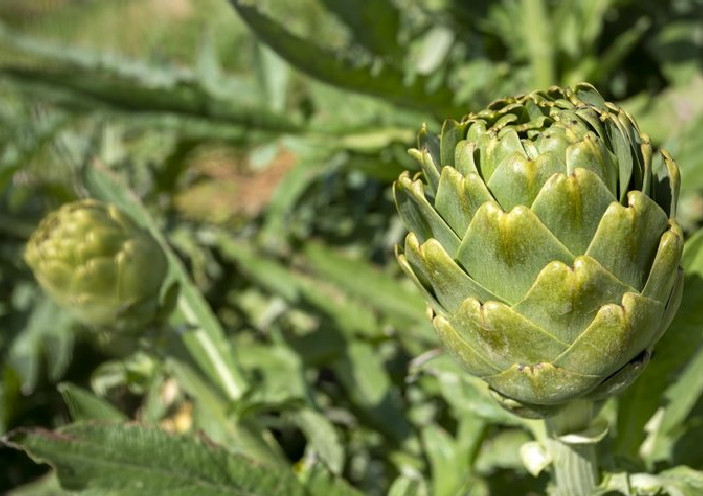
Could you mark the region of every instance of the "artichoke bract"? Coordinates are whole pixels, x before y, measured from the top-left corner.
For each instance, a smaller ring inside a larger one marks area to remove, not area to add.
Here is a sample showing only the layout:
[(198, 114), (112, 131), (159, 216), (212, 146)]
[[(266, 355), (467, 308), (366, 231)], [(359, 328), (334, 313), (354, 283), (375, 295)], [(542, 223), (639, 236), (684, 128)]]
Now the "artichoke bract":
[(44, 218), (28, 241), (24, 258), (32, 269), (38, 282), (57, 303), (68, 310), (81, 322), (91, 326), (115, 328), (121, 330), (136, 330), (150, 323), (154, 318), (159, 308), (160, 289), (167, 273), (167, 259), (161, 247), (154, 238), (114, 205), (86, 199), (64, 205)]
[(418, 137), (419, 147), (409, 152), (419, 161), (422, 172), (413, 178), (405, 171), (393, 186), (398, 213), (409, 232), (396, 256), (401, 266), (424, 293), (436, 332), (445, 348), (462, 363), (468, 372), (482, 378), (506, 408), (525, 417), (548, 417), (573, 398), (601, 399), (622, 390), (635, 380), (651, 355), (651, 350), (672, 320), (681, 300), (683, 234), (675, 218), (680, 179), (678, 167), (666, 151), (654, 166), (651, 142), (628, 113), (603, 99), (593, 86), (583, 82), (572, 89), (555, 87), (518, 97), (497, 100), (480, 112), (467, 115), (460, 121), (446, 120), (438, 137), (423, 128)]

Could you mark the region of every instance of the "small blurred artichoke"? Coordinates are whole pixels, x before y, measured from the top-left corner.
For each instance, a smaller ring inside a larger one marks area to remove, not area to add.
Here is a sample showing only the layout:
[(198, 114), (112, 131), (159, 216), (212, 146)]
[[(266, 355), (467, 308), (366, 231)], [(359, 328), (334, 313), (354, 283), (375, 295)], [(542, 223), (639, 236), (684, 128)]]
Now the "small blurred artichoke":
[(68, 309), (80, 321), (89, 326), (108, 327), (126, 331), (138, 330), (153, 321), (159, 310), (160, 289), (167, 273), (167, 259), (160, 245), (151, 235), (115, 206), (90, 199), (68, 203), (46, 216), (28, 241), (25, 258), (39, 283), (58, 304)]
[(595, 88), (583, 82), (572, 89), (555, 87), (523, 96), (495, 101), (482, 111), (469, 114), (460, 122), (446, 120), (439, 138), (421, 129), (418, 148), (410, 151), (421, 165), (422, 175), (402, 174), (393, 187), (397, 208), (409, 233), (396, 256), (404, 270), (424, 293), (435, 328), (445, 348), (457, 358), (470, 373), (482, 378), (505, 407), (519, 415), (536, 418), (552, 415), (570, 400), (581, 398), (597, 400), (619, 392), (636, 379), (679, 306), (682, 290), (682, 231), (674, 219), (680, 181), (679, 168), (664, 150), (661, 166), (653, 170), (651, 141), (624, 110), (604, 101)]

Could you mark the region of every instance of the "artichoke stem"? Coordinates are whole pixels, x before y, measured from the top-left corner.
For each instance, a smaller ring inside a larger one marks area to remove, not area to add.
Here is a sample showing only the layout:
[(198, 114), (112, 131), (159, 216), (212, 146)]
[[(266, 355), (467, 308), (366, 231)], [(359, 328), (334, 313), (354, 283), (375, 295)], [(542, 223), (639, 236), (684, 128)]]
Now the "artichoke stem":
[(555, 486), (551, 496), (587, 496), (591, 494), (598, 484), (598, 469), (596, 453), (596, 446), (594, 442), (578, 443), (564, 442), (563, 436), (584, 431), (588, 428), (594, 416), (595, 410), (593, 403), (588, 400), (574, 400), (556, 415), (545, 420), (547, 432), (547, 447), (551, 455)]

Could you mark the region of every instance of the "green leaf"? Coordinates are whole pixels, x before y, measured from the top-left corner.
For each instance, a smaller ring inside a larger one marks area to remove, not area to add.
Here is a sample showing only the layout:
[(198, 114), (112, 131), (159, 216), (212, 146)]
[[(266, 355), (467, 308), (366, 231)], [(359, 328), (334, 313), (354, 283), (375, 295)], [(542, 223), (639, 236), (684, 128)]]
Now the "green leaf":
[(679, 466), (663, 471), (658, 474), (638, 473), (634, 474), (622, 473), (607, 474), (597, 491), (592, 494), (598, 496), (609, 494), (614, 490), (627, 495), (648, 495), (667, 494), (673, 496), (697, 496), (703, 493), (703, 472), (695, 470), (685, 466)]
[(371, 346), (357, 342), (348, 345), (346, 356), (335, 361), (333, 365), (333, 370), (343, 385), (350, 399), (359, 410), (365, 421), (379, 430), (394, 444), (401, 444), (404, 440), (412, 435), (411, 426), (406, 415), (406, 410), (394, 385), (379, 356)]
[(99, 490), (103, 494), (128, 495), (137, 494), (193, 496), (228, 495), (255, 496), (306, 496), (306, 491), (291, 471), (260, 464), (238, 454), (233, 453), (203, 438), (170, 435), (160, 430), (133, 425), (115, 425), (78, 423), (51, 431), (41, 429), (13, 431), (3, 441), (9, 446), (26, 451), (35, 461), (51, 463), (56, 468), (62, 487), (71, 490)]
[(452, 438), (447, 432), (436, 424), (430, 424), (424, 427), (421, 434), (424, 446), (431, 465), (432, 473), (432, 495), (437, 496), (453, 496), (459, 494), (463, 494), (471, 472), (471, 468), (484, 433), (485, 423), (477, 417), (465, 416), (459, 419), (456, 439)]
[(260, 12), (259, 8), (240, 0), (230, 0), (231, 4), (259, 38), (289, 63), (310, 76), (338, 87), (383, 98), (388, 101), (410, 107), (421, 108), (445, 115), (458, 114), (453, 107), (453, 93), (445, 86), (433, 92), (428, 89), (429, 83), (427, 79), (419, 77), (407, 85), (404, 74), (382, 63), (360, 62), (350, 54), (335, 54), (315, 43), (291, 33), (279, 22)]
[(26, 328), (12, 343), (7, 360), (8, 364), (17, 372), (21, 379), (23, 393), (28, 394), (34, 391), (36, 387), (43, 355), (47, 357), (48, 373), (50, 380), (58, 380), (69, 366), (72, 355), (75, 336), (73, 329), (74, 321), (68, 313), (55, 304), (48, 297), (42, 299), (34, 308)]
[[(669, 329), (664, 335), (654, 349), (653, 358), (640, 377), (621, 397), (618, 412), (618, 436), (615, 442), (615, 450), (620, 454), (635, 459), (639, 458), (639, 449), (645, 438), (645, 425), (661, 406), (672, 411), (663, 415), (670, 419), (666, 422), (672, 425), (688, 413), (697, 399), (703, 387), (703, 380), (701, 375), (696, 376), (696, 371), (702, 366), (703, 340), (700, 330), (703, 325), (703, 314), (700, 310), (703, 306), (703, 230), (689, 239), (685, 245), (682, 263), (687, 275), (684, 281), (684, 290), (680, 308)], [(693, 382), (681, 382), (684, 387), (677, 385), (685, 377)]]
[(435, 377), (439, 383), (440, 393), (451, 408), (455, 417), (460, 419), (466, 417), (472, 418), (477, 417), (487, 422), (511, 425), (520, 425), (522, 420), (506, 411), (490, 396), (486, 383), (482, 380), (467, 374), (451, 356), (444, 354), (425, 363), (420, 370)]
[(246, 383), (237, 366), (231, 349), (223, 330), (208, 304), (196, 286), (191, 282), (184, 266), (169, 246), (167, 241), (146, 209), (135, 195), (125, 188), (118, 179), (97, 165), (85, 167), (83, 171), (86, 188), (96, 197), (115, 204), (127, 213), (138, 223), (149, 230), (165, 251), (169, 262), (169, 272), (163, 287), (168, 288), (174, 282), (180, 286), (180, 292), (176, 308), (172, 314), (171, 321), (174, 326), (180, 325), (187, 327), (182, 336), (184, 343), (196, 362), (227, 395), (231, 399), (239, 399), (246, 389)]
[(428, 494), (427, 486), (424, 480), (419, 476), (402, 474), (397, 478), (396, 478), (388, 492), (388, 496), (427, 496)]
[(321, 464), (317, 463), (306, 469), (300, 474), (301, 480), (304, 484), (310, 496), (362, 496), (362, 493), (353, 488), (342, 479), (333, 475)]
[(9, 426), (15, 409), (19, 406), (18, 400), (21, 394), (21, 382), (15, 371), (6, 365), (0, 368), (0, 435), (5, 433)]
[(381, 56), (402, 57), (402, 50), (398, 43), (398, 32), (400, 24), (400, 14), (394, 3), (389, 0), (322, 0), (326, 7), (335, 14), (350, 28), (355, 39), (368, 50), (372, 53)]
[(126, 421), (128, 417), (108, 402), (103, 399), (96, 396), (93, 393), (68, 382), (58, 384), (57, 388), (68, 408), (73, 421), (96, 420), (103, 420)]
[(383, 273), (370, 263), (343, 256), (320, 243), (310, 242), (304, 246), (304, 252), (308, 260), (309, 267), (321, 277), (337, 285), (377, 309), (394, 315), (410, 323), (414, 324), (425, 320), (424, 311), (424, 302), (418, 293), (402, 285), (391, 277)]
[(262, 103), (275, 112), (284, 112), (286, 108), (286, 102), (288, 86), (291, 72), (289, 66), (278, 56), (272, 51), (263, 45), (257, 43), (256, 60), (257, 76), (263, 88), (264, 99)]
[(300, 403), (307, 396), (307, 386), (304, 376), (304, 365), (298, 355), (283, 345), (262, 345), (249, 342), (240, 355), (241, 364), (251, 375), (260, 377), (248, 399), (249, 403), (259, 403), (264, 406), (273, 405), (284, 405), (288, 403)]
[(127, 111), (133, 113), (162, 113), (205, 118), (215, 121), (275, 132), (292, 132), (301, 130), (301, 125), (285, 114), (271, 111), (268, 107), (243, 98), (257, 93), (257, 87), (253, 85), (243, 87), (241, 82), (219, 78), (215, 84), (198, 72), (192, 72), (180, 67), (176, 69), (154, 66), (68, 47), (27, 37), (0, 26), (0, 40), (9, 51), (36, 60), (33, 64), (0, 63), (0, 79), (8, 81), (24, 92), (34, 92), (44, 98), (52, 98), (75, 108), (94, 110), (98, 108)]
[(218, 233), (215, 237), (216, 244), (222, 251), (223, 256), (236, 262), (243, 273), (256, 284), (281, 297), (291, 305), (309, 305), (334, 323), (345, 336), (352, 338), (358, 335), (381, 337), (382, 330), (377, 317), (366, 305), (362, 304), (338, 287), (332, 285), (327, 281), (309, 277), (285, 266), (277, 260), (262, 255), (250, 245), (237, 241), (227, 233)]
[(500, 468), (506, 468), (516, 470), (524, 470), (520, 450), (525, 443), (532, 441), (530, 437), (524, 430), (510, 429), (505, 429), (500, 431), (495, 435), (482, 444), (481, 449), (476, 462), (476, 468), (479, 472), (484, 473)]
[(337, 475), (341, 474), (344, 464), (345, 453), (344, 452), (344, 447), (333, 425), (324, 415), (309, 409), (305, 409), (295, 412), (290, 413), (286, 416), (291, 422), (299, 427), (303, 432), (308, 440), (309, 446), (316, 453), (319, 458), (329, 469), (333, 474)]
[(229, 450), (266, 464), (282, 467), (286, 466), (287, 462), (277, 443), (267, 437), (267, 433), (254, 421), (248, 422), (244, 419), (236, 418), (231, 411), (231, 406), (223, 397), (198, 375), (198, 373), (186, 364), (170, 357), (165, 364), (165, 370), (175, 378), (180, 386), (189, 397), (195, 400), (194, 420), (196, 429), (202, 430), (208, 437), (217, 443), (227, 446)]
[(59, 481), (54, 470), (49, 473), (49, 474), (29, 483), (16, 488), (7, 493), (7, 496), (69, 496), (76, 493), (70, 493), (61, 489)]

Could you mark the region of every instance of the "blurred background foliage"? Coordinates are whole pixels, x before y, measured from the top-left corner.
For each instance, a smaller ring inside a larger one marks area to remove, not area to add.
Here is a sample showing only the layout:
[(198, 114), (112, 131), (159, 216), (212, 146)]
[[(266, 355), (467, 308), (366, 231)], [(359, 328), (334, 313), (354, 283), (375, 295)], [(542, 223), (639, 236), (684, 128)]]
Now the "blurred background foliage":
[[(683, 175), (680, 220), (689, 236), (703, 223), (703, 2), (699, 0), (299, 0), (233, 1), (215, 0), (0, 0), (0, 435), (20, 426), (57, 427), (78, 419), (135, 420), (173, 432), (202, 433), (226, 449), (275, 466), (292, 466), (298, 478), (324, 494), (365, 494), (543, 494), (547, 477), (527, 474), (517, 453), (536, 434), (534, 424), (508, 416), (493, 403), (481, 383), (465, 375), (439, 350), (418, 293), (399, 275), (392, 248), (403, 236), (389, 186), (403, 169), (417, 169), (406, 153), (423, 121), (435, 132), (445, 117), (459, 118), (499, 97), (553, 84), (593, 83), (609, 99), (631, 111), (656, 145), (666, 147), (678, 161)], [(242, 396), (206, 365), (178, 321), (134, 339), (81, 327), (43, 296), (22, 259), (24, 243), (42, 216), (64, 203), (87, 195), (116, 202), (165, 238), (188, 274), (181, 292), (203, 303), (202, 318), (216, 317), (208, 328), (248, 386)], [(606, 466), (661, 472), (679, 464), (703, 470), (700, 442), (703, 437), (703, 305), (699, 238), (691, 236), (685, 262), (689, 274), (683, 308), (642, 380), (603, 410), (614, 426), (602, 448)], [(15, 488), (14, 494), (62, 494), (47, 465), (34, 465), (24, 453), (0, 447), (0, 492)]]

